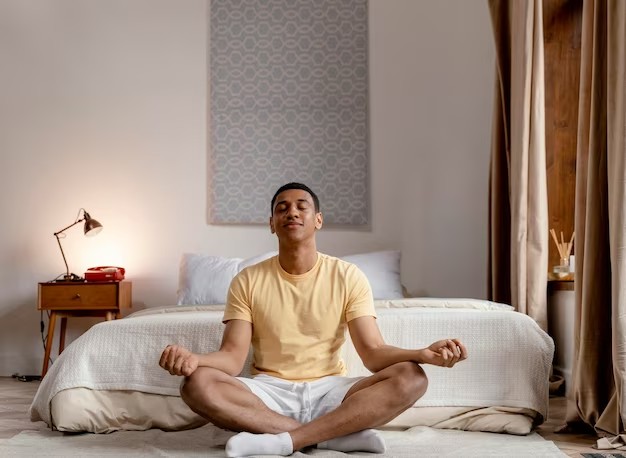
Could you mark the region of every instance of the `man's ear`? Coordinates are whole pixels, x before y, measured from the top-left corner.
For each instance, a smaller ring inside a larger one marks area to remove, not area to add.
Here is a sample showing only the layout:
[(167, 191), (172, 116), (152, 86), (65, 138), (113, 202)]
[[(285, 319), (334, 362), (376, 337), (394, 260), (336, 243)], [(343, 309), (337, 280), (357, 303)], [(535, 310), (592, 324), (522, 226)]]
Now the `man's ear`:
[(323, 216), (321, 212), (317, 212), (316, 215), (315, 227), (318, 231), (319, 230), (322, 228), (323, 224)]
[(269, 222), (271, 233), (274, 234), (275, 232), (274, 224), (273, 221), (273, 217), (270, 217)]

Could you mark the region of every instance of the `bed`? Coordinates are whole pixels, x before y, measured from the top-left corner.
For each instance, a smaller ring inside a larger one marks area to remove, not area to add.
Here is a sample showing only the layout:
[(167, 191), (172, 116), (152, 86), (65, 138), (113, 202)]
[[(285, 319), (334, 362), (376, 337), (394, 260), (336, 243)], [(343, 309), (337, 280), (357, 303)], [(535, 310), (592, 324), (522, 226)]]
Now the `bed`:
[[(379, 326), (388, 343), (407, 348), (421, 348), (441, 338), (459, 337), (468, 347), (469, 359), (451, 369), (424, 365), (430, 383), (426, 394), (412, 407), (388, 424), (385, 428), (404, 428), (419, 426), (517, 434), (527, 434), (547, 417), (549, 376), (554, 349), (552, 339), (528, 316), (514, 311), (507, 305), (475, 299), (404, 298), (388, 292), (381, 293), (396, 298), (375, 300)], [(219, 347), (224, 326), (221, 322), (224, 305), (183, 304), (175, 306), (144, 309), (121, 319), (97, 324), (69, 345), (57, 359), (40, 385), (30, 409), (31, 421), (41, 421), (58, 431), (107, 433), (119, 430), (144, 430), (152, 428), (179, 430), (197, 427), (207, 423), (182, 402), (179, 392), (181, 377), (172, 376), (158, 366), (159, 356), (166, 345), (176, 343), (197, 352), (209, 352)], [(368, 375), (348, 338), (342, 350), (349, 376)], [(181, 284), (179, 302), (190, 302), (184, 280), (193, 277), (183, 272), (190, 267), (184, 261), (181, 265)], [(382, 284), (370, 280), (377, 296)], [(249, 376), (249, 360), (241, 376)], [(209, 300), (198, 296), (200, 302)]]

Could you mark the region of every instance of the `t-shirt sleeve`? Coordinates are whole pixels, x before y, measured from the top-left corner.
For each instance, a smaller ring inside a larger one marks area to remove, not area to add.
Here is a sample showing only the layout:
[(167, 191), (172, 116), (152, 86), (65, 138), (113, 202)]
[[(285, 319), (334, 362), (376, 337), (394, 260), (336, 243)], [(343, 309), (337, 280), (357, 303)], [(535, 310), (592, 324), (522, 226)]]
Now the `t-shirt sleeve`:
[(224, 323), (230, 320), (237, 319), (252, 322), (252, 314), (249, 295), (249, 289), (247, 286), (249, 279), (243, 270), (231, 281), (227, 297), (227, 301), (224, 313), (223, 320)]
[(376, 317), (372, 290), (368, 280), (364, 273), (355, 265), (350, 265), (346, 273), (346, 282), (348, 286), (348, 300), (345, 315), (347, 322), (362, 316), (371, 316)]

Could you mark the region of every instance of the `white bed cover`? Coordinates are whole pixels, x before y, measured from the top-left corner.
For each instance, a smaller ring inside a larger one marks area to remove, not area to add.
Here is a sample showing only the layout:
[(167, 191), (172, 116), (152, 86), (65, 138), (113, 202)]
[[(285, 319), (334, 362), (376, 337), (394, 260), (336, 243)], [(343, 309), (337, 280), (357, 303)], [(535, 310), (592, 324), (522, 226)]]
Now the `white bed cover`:
[[(424, 369), (429, 377), (429, 386), (425, 395), (416, 403), (415, 407), (461, 406), (489, 407), (494, 406), (528, 408), (547, 418), (548, 384), (554, 348), (552, 339), (528, 316), (487, 301), (456, 299), (404, 299), (392, 301), (377, 301), (378, 323), (387, 343), (407, 348), (422, 348), (437, 340), (448, 337), (461, 339), (468, 347), (469, 359), (450, 369), (425, 365)], [(180, 344), (198, 353), (219, 349), (223, 329), (221, 309), (215, 306), (180, 306), (175, 307), (142, 310), (126, 318), (97, 324), (69, 345), (53, 364), (41, 384), (30, 408), (31, 421), (42, 420), (51, 426), (50, 404), (53, 397), (62, 390), (81, 387), (97, 390), (132, 390), (157, 394), (179, 396), (180, 377), (172, 376), (158, 366), (159, 355), (167, 344)], [(360, 361), (348, 337), (343, 352), (350, 376), (369, 374)], [(246, 369), (242, 375), (249, 375)]]

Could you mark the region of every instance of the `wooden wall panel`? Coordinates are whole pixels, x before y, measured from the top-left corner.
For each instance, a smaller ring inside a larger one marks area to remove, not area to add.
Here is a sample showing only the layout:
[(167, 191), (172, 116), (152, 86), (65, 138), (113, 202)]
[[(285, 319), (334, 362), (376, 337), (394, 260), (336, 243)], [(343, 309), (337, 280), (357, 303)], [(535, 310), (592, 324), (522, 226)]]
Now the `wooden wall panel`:
[[(546, 130), (546, 154), (549, 228), (554, 228), (558, 235), (562, 230), (567, 242), (574, 229), (574, 210), (575, 198), (578, 94), (580, 74), (580, 53), (582, 22), (582, 0), (543, 0), (545, 76)], [(555, 245), (550, 237), (548, 269), (559, 263), (559, 255)]]

